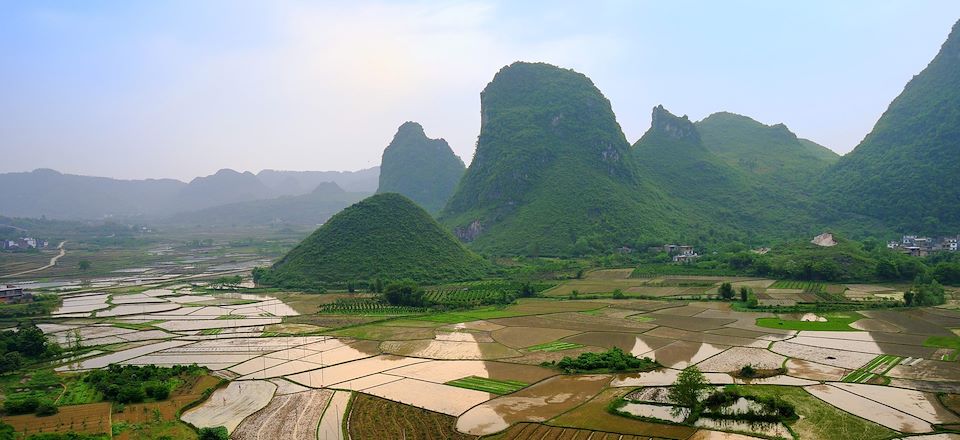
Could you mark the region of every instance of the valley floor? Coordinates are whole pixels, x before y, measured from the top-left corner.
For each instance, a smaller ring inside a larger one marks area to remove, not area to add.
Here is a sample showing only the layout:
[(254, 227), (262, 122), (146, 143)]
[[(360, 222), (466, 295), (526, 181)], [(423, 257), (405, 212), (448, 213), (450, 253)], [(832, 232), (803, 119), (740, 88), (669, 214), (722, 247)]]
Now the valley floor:
[[(823, 291), (838, 291), (869, 303), (874, 295), (897, 296), (898, 286), (778, 286), (774, 280), (697, 277), (629, 278), (631, 271), (594, 272), (545, 291), (540, 298), (521, 299), (512, 305), (445, 312), (350, 314), (323, 307), (350, 294), (314, 294), (211, 289), (205, 282), (163, 283), (98, 291), (58, 291), (64, 302), (39, 328), (65, 347), (84, 347), (53, 366), (60, 379), (113, 363), (162, 366), (195, 363), (230, 381), (175, 418), (161, 418), (171, 433), (186, 427), (226, 426), (235, 438), (304, 438), (373, 438), (599, 438), (699, 439), (789, 437), (805, 439), (854, 438), (888, 438), (923, 434), (930, 438), (957, 438), (948, 432), (959, 427), (960, 358), (960, 314), (952, 303), (938, 308), (892, 308), (842, 312), (786, 314), (746, 311), (736, 303), (712, 299), (721, 280), (756, 289), (762, 298), (781, 304)], [(607, 411), (614, 399), (671, 385), (683, 368), (696, 364), (712, 385), (740, 387), (748, 393), (780, 395), (796, 406), (800, 419), (782, 424), (728, 424), (690, 425), (651, 418), (628, 418)], [(655, 360), (663, 367), (650, 372), (568, 375), (540, 364), (614, 347)], [(3, 417), (23, 433), (76, 430), (76, 423), (42, 424), (43, 416)], [(783, 374), (763, 379), (738, 379), (735, 374), (746, 365), (762, 369), (784, 368)], [(101, 421), (86, 432), (133, 432), (136, 424), (103, 422), (104, 416), (89, 416)], [(60, 414), (95, 414), (103, 403), (69, 404), (60, 398)], [(611, 290), (626, 292), (624, 299), (612, 299)], [(572, 291), (589, 299), (569, 300)]]

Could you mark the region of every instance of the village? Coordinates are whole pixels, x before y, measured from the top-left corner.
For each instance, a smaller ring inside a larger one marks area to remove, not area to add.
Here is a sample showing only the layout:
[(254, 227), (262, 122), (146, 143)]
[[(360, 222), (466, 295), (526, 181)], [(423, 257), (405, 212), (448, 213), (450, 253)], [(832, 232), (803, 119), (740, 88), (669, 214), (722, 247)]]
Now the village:
[(935, 252), (944, 251), (954, 252), (958, 251), (958, 240), (960, 240), (960, 235), (956, 236), (949, 236), (932, 238), (913, 235), (904, 235), (900, 241), (891, 241), (887, 243), (887, 248), (900, 251), (911, 256), (924, 257), (929, 255)]
[(31, 237), (22, 237), (17, 239), (8, 239), (0, 240), (0, 250), (14, 251), (23, 250), (30, 250), (43, 249), (48, 247), (50, 243), (46, 240), (43, 240)]

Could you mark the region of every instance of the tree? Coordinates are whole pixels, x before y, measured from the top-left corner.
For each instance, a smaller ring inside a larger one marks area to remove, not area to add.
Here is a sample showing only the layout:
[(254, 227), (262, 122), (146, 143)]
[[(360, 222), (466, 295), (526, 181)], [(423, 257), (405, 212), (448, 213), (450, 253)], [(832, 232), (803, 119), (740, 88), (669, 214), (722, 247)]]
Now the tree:
[(14, 371), (20, 368), (23, 362), (23, 358), (21, 354), (15, 351), (13, 352), (9, 352), (0, 357), (0, 373), (4, 373)]
[(27, 323), (19, 325), (13, 347), (8, 348), (19, 352), (25, 356), (36, 358), (44, 355), (47, 351), (48, 345), (46, 337), (42, 331), (34, 323)]
[(731, 283), (727, 282), (723, 282), (718, 290), (719, 295), (724, 299), (729, 300), (734, 297), (734, 290)]
[(349, 281), (347, 284), (347, 289), (349, 293), (355, 293), (356, 289), (355, 284), (353, 281)]
[(524, 282), (521, 286), (518, 292), (518, 297), (525, 298), (532, 297), (536, 296), (536, 291), (532, 286), (530, 282)]
[(375, 280), (373, 292), (378, 293), (383, 293), (384, 285), (384, 283), (382, 279), (378, 278)]
[(78, 264), (78, 268), (82, 271), (86, 271), (90, 269), (92, 267), (92, 263), (88, 260), (80, 260)]
[(941, 262), (935, 266), (933, 273), (934, 278), (941, 283), (955, 285), (960, 283), (960, 263), (955, 263)]
[(35, 412), (37, 416), (48, 416), (53, 415), (58, 413), (58, 409), (56, 405), (51, 402), (47, 401), (42, 401), (37, 407)]
[(615, 299), (624, 299), (627, 297), (626, 296), (621, 289), (615, 289), (613, 292), (612, 298)]
[(695, 365), (690, 365), (680, 372), (677, 378), (668, 392), (669, 399), (681, 406), (690, 408), (689, 417), (694, 417), (698, 414), (702, 404), (701, 399), (703, 395), (710, 385), (702, 373)]
[(913, 291), (908, 291), (904, 293), (904, 302), (906, 306), (912, 306), (914, 301), (914, 297), (915, 295)]
[(745, 303), (748, 301), (748, 297), (750, 292), (748, 288), (746, 286), (742, 286), (740, 289), (740, 300)]
[(887, 280), (895, 280), (900, 278), (900, 273), (898, 269), (896, 264), (889, 260), (884, 259), (879, 261), (876, 268), (876, 274), (879, 278)]

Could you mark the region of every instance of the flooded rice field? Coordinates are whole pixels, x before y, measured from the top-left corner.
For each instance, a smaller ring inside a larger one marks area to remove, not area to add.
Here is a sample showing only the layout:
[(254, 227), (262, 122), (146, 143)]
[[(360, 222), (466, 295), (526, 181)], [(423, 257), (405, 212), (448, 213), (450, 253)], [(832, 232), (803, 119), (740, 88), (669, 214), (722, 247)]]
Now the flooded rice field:
[(365, 393), (429, 410), (454, 416), (458, 416), (477, 404), (487, 401), (496, 396), (490, 393), (402, 377), (402, 379), (363, 389)]
[(657, 405), (653, 404), (628, 402), (618, 410), (640, 417), (651, 418), (677, 423), (683, 422), (690, 413), (690, 409), (668, 405)]
[(263, 381), (233, 381), (227, 387), (216, 390), (210, 397), (201, 404), (188, 410), (181, 415), (181, 419), (198, 427), (209, 427), (224, 426), (232, 433), (244, 419), (267, 406), (273, 397), (277, 386), (271, 382)]
[(502, 396), (472, 408), (460, 416), (457, 421), (457, 431), (473, 435), (486, 435), (502, 431), (514, 423), (522, 421), (546, 421), (589, 400), (602, 390), (610, 382), (610, 377), (605, 375), (582, 375), (578, 376), (560, 376), (549, 379), (507, 396)]
[[(748, 435), (790, 438), (788, 427), (778, 423), (754, 424), (701, 417), (694, 426), (670, 425), (618, 416), (605, 410), (614, 398), (629, 396), (624, 412), (672, 423), (684, 420), (672, 412), (666, 391), (684, 367), (696, 365), (712, 385), (781, 386), (805, 390), (811, 399), (903, 434), (931, 433), (933, 425), (960, 424), (960, 419), (939, 402), (936, 392), (960, 392), (960, 363), (940, 360), (954, 355), (951, 348), (927, 346), (929, 336), (953, 336), (952, 326), (960, 327), (960, 313), (949, 310), (867, 310), (852, 326), (856, 331), (797, 331), (759, 327), (756, 319), (774, 314), (735, 311), (725, 302), (629, 300), (563, 301), (525, 300), (493, 318), (436, 323), (420, 316), (369, 317), (342, 328), (327, 324), (337, 317), (288, 319), (299, 314), (278, 295), (218, 292), (186, 284), (124, 294), (89, 292), (66, 296), (54, 322), (40, 324), (42, 330), (63, 346), (77, 341), (100, 349), (64, 362), (57, 371), (78, 371), (104, 367), (109, 364), (166, 365), (197, 363), (234, 380), (197, 407), (185, 412), (183, 419), (199, 426), (226, 425), (237, 438), (313, 438), (311, 433), (335, 439), (348, 413), (351, 393), (364, 393), (448, 416), (459, 432), (472, 435), (496, 434), (522, 422), (534, 427), (529, 432), (555, 432), (558, 439), (587, 428), (607, 439), (634, 436), (693, 439), (745, 439)], [(538, 364), (614, 347), (658, 361), (665, 368), (643, 373), (569, 375)], [(509, 381), (520, 384), (502, 395), (490, 393), (498, 390), (461, 388), (465, 378)], [(786, 368), (786, 374), (763, 379), (741, 380), (729, 375), (747, 364), (759, 369)], [(884, 375), (869, 383), (887, 383), (891, 386), (839, 382), (859, 369)], [(827, 322), (822, 313), (781, 314), (781, 318), (814, 324)], [(873, 368), (881, 355), (897, 355), (898, 363)], [(800, 413), (805, 423), (819, 413)], [(556, 352), (535, 346), (557, 344)], [(770, 280), (754, 280), (753, 284), (769, 286)]]
[(833, 385), (822, 384), (810, 386), (805, 388), (808, 392), (833, 406), (863, 418), (870, 420), (894, 430), (906, 433), (922, 433), (934, 430), (928, 422), (888, 406), (860, 396)]
[(733, 347), (715, 356), (709, 358), (698, 365), (702, 372), (735, 372), (748, 365), (758, 369), (775, 369), (780, 367), (786, 359), (785, 356), (773, 353), (768, 350), (758, 348), (738, 347)]

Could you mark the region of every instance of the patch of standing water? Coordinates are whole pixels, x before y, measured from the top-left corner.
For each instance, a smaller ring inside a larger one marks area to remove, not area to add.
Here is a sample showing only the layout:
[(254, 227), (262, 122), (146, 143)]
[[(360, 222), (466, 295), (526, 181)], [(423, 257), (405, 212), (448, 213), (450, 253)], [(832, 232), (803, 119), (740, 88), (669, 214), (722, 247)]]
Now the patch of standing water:
[(722, 430), (761, 434), (772, 437), (785, 438), (793, 438), (783, 423), (761, 422), (751, 422), (739, 420), (733, 420), (713, 419), (705, 417), (700, 417), (693, 426)]
[(658, 405), (643, 403), (635, 403), (629, 402), (618, 410), (637, 416), (656, 419), (679, 423), (683, 422), (689, 414), (689, 408), (678, 407), (669, 405)]

